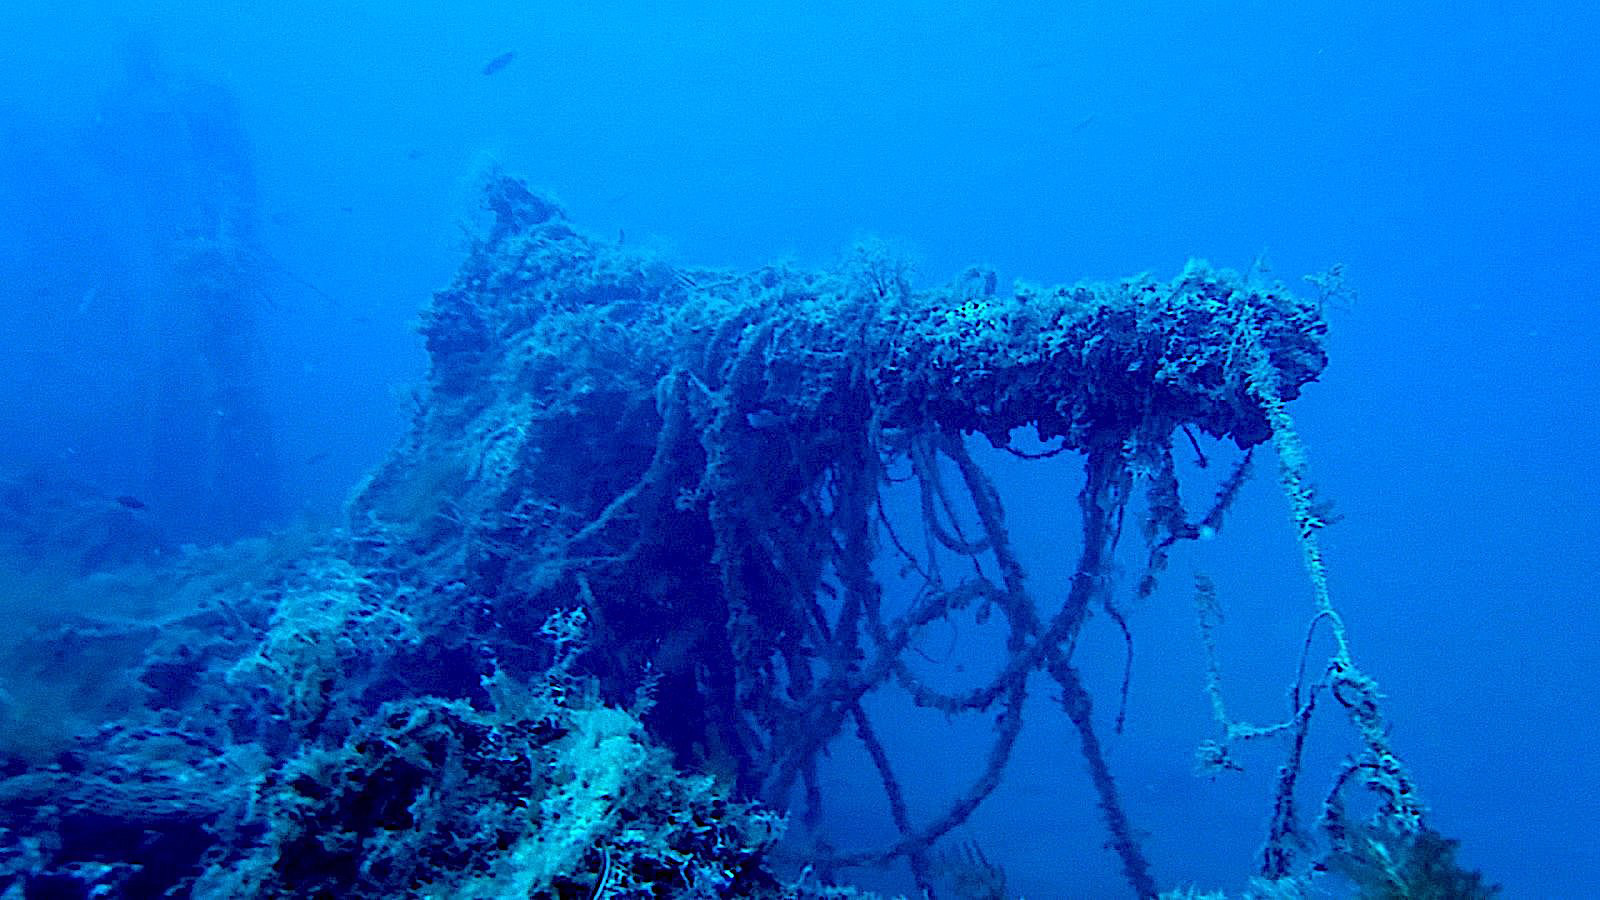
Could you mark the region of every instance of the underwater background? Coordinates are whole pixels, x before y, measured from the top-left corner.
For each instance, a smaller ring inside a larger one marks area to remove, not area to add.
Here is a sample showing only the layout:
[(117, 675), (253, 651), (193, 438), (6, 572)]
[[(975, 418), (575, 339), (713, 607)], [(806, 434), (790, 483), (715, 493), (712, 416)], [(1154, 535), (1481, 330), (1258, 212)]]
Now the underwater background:
[[(463, 262), (483, 172), (495, 166), (558, 198), (576, 227), (694, 265), (831, 264), (856, 240), (879, 236), (914, 259), (916, 284), (944, 284), (972, 263), (1044, 283), (1178, 273), (1192, 256), (1240, 270), (1261, 266), (1290, 283), (1339, 263), (1359, 295), (1330, 309), (1329, 368), (1292, 403), (1319, 489), (1343, 517), (1322, 535), (1333, 586), (1363, 668), (1381, 683), (1393, 734), (1440, 832), (1461, 842), (1460, 859), (1515, 897), (1593, 897), (1600, 869), (1600, 730), (1593, 713), (1600, 645), (1595, 583), (1600, 484), (1589, 469), (1600, 438), (1600, 12), (1585, 4), (1157, 3), (265, 3), (261, 4), (10, 2), (0, 12), (0, 286), (0, 477), (24, 493), (69, 483), (117, 508), (100, 546), (180, 548), (341, 521), (345, 502), (405, 434), (427, 366), (417, 316)], [(1126, 611), (1138, 641), (1124, 734), (1102, 736), (1161, 885), (1236, 886), (1251, 871), (1264, 836), (1268, 785), (1195, 776), (1192, 750), (1211, 724), (1189, 586), (1193, 564), (1180, 560), (1165, 588)], [(1095, 897), (1123, 892), (1066, 728), (1044, 722), (1025, 732), (998, 791), (963, 830), (1021, 897)], [(1253, 622), (1251, 641), (1227, 646), (1229, 678), (1271, 718), (1307, 620), (1309, 601), (1284, 501), (1263, 463), (1203, 566), (1220, 580), (1229, 623)], [(250, 232), (252, 286), (222, 306), (165, 290), (165, 254), (221, 221)], [(1077, 487), (1002, 461), (994, 470), (1013, 522), (1031, 523), (1029, 559), (1067, 569), (1049, 536)], [(983, 748), (923, 717), (888, 718), (884, 743), (927, 767), (907, 791), (935, 797)], [(839, 843), (892, 837), (866, 763), (841, 749), (827, 774)], [(67, 616), (69, 597), (13, 572), (0, 599), (17, 624)], [(8, 756), (40, 753), (19, 722), (62, 712), (8, 683)], [(1122, 645), (1106, 631), (1080, 648), (1086, 666), (1119, 671)], [(865, 889), (910, 892), (904, 871), (853, 873)], [(5, 517), (15, 534), (39, 522), (24, 503)]]

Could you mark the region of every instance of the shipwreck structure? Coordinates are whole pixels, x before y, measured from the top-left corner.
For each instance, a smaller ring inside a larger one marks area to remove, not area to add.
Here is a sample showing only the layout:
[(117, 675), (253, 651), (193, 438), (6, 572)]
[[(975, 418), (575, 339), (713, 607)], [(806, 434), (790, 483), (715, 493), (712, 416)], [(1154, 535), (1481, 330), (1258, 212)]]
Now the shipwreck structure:
[[(431, 370), (408, 436), (355, 495), (348, 530), (240, 561), (189, 560), (188, 585), (157, 627), (67, 625), (58, 633), (122, 662), (137, 693), (121, 705), (122, 722), (75, 739), (70, 772), (42, 762), (1, 780), (0, 876), (47, 887), (93, 876), (124, 890), (190, 889), (198, 896), (660, 896), (841, 897), (817, 877), (904, 860), (921, 891), (938, 895), (937, 847), (995, 791), (1022, 728), (1029, 681), (1051, 681), (1094, 789), (1096, 814), (1132, 894), (1160, 893), (1101, 743), (1106, 722), (1073, 657), (1091, 609), (1122, 623), (1110, 565), (1126, 530), (1144, 542), (1135, 593), (1151, 592), (1173, 546), (1219, 529), (1255, 448), (1271, 445), (1309, 577), (1306, 644), (1283, 720), (1257, 725), (1230, 718), (1215, 656), (1215, 588), (1197, 584), (1217, 733), (1200, 745), (1201, 764), (1228, 769), (1235, 742), (1276, 739), (1285, 748), (1256, 887), (1279, 897), (1331, 867), (1378, 890), (1415, 875), (1480, 889), (1428, 827), (1413, 782), (1389, 743), (1375, 683), (1358, 668), (1328, 589), (1317, 535), (1325, 522), (1287, 406), (1325, 367), (1323, 302), (1338, 273), (1314, 281), (1313, 296), (1196, 263), (1173, 279), (1000, 290), (993, 274), (974, 268), (944, 287), (916, 288), (895, 256), (867, 245), (827, 272), (780, 266), (745, 272), (689, 267), (585, 234), (516, 178), (493, 176), (485, 193), (490, 223), (423, 317)], [(968, 442), (976, 435), (1003, 449), (1029, 427), (1048, 450), (1082, 460), (1074, 570), (1050, 603), (1032, 589), (997, 491)], [(988, 753), (946, 809), (918, 818), (865, 699), (880, 690), (904, 691), (917, 705), (995, 722)], [(818, 758), (837, 740), (862, 743), (898, 836), (884, 847), (808, 847), (798, 882), (774, 874), (779, 811), (805, 822), (822, 800)], [(989, 675), (955, 691), (911, 658), (929, 627), (956, 618), (1000, 633), (1005, 656)], [(1238, 446), (1241, 459), (1204, 510), (1183, 506), (1173, 441), (1203, 433)], [(1306, 729), (1316, 711), (1340, 713), (1353, 725), (1350, 757), (1328, 778), (1304, 779)], [(890, 487), (916, 499), (910, 526), (885, 509)], [(1308, 793), (1322, 801), (1314, 819), (1301, 814)]]
[[(583, 609), (593, 632), (586, 663), (614, 699), (646, 687), (654, 697), (653, 731), (688, 765), (735, 773), (738, 793), (784, 807), (818, 802), (817, 757), (842, 734), (866, 743), (901, 838), (894, 845), (831, 859), (850, 866), (904, 856), (925, 884), (930, 850), (995, 788), (1020, 728), (1029, 675), (1048, 672), (1077, 731), (1113, 848), (1136, 894), (1156, 891), (1101, 749), (1090, 695), (1071, 660), (1074, 642), (1091, 607), (1115, 611), (1109, 567), (1126, 517), (1142, 511), (1149, 566), (1138, 589), (1148, 593), (1173, 543), (1217, 527), (1244, 474), (1241, 466), (1211, 509), (1191, 513), (1180, 505), (1172, 441), (1186, 428), (1231, 441), (1243, 450), (1274, 442), (1312, 579), (1316, 620), (1335, 633), (1337, 655), (1296, 689), (1299, 706), (1283, 723), (1256, 728), (1222, 718), (1223, 740), (1206, 745), (1213, 764), (1225, 764), (1228, 741), (1271, 734), (1301, 739), (1317, 697), (1329, 691), (1357, 722), (1366, 749), (1345, 776), (1380, 788), (1386, 816), (1414, 830), (1421, 810), (1379, 723), (1375, 690), (1350, 658), (1339, 616), (1328, 597), (1315, 535), (1322, 524), (1286, 406), (1325, 366), (1323, 302), (1194, 263), (1174, 280), (998, 291), (994, 274), (974, 268), (946, 287), (914, 290), (903, 262), (868, 245), (832, 272), (773, 267), (747, 273), (687, 268), (580, 234), (552, 203), (501, 177), (487, 194), (493, 223), (450, 288), (437, 295), (423, 326), (432, 363), (429, 391), (409, 440), (367, 484), (351, 511), (367, 560), (442, 572), (462, 622), (459, 653), (516, 668), (537, 644), (541, 624), (556, 610)], [(975, 433), (1004, 448), (1022, 427), (1083, 458), (1079, 557), (1064, 604), (1046, 609), (1030, 591), (995, 489), (962, 440)], [(886, 685), (909, 691), (916, 703), (954, 714), (1000, 714), (986, 764), (950, 808), (930, 821), (910, 821), (898, 775), (860, 701)], [(907, 662), (907, 649), (930, 624), (978, 605), (1004, 633), (1008, 660), (988, 682), (951, 694), (924, 682)], [(1264, 875), (1283, 878), (1296, 870), (1295, 759), (1289, 761)], [(912, 480), (923, 501), (918, 534), (897, 534), (882, 510), (881, 492), (890, 480)], [(885, 554), (914, 576), (910, 602), (890, 603), (876, 565)]]

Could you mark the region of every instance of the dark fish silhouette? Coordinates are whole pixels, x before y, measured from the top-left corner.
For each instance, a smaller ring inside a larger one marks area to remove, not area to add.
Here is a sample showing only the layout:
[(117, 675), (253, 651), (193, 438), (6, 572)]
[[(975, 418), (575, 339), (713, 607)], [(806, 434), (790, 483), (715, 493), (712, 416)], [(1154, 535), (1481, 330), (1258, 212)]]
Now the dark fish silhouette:
[(515, 50), (505, 52), (489, 61), (482, 70), (482, 74), (486, 76), (491, 76), (505, 69), (516, 59), (517, 54)]
[(147, 508), (147, 504), (138, 498), (127, 494), (114, 497), (115, 502), (124, 507), (133, 510), (142, 510)]

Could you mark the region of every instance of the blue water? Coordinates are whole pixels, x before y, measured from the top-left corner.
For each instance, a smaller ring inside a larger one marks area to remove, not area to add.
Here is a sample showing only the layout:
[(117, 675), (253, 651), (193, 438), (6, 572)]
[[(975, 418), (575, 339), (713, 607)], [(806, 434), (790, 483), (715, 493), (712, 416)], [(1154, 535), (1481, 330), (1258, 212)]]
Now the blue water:
[[(1592, 714), (1600, 652), (1596, 588), (1600, 421), (1600, 14), (1590, 4), (1200, 3), (708, 3), (264, 2), (220, 13), (216, 4), (9, 1), (0, 13), (0, 469), (44, 472), (138, 499), (185, 541), (228, 539), (299, 519), (334, 522), (349, 491), (401, 435), (426, 362), (411, 323), (461, 259), (477, 175), (495, 163), (558, 195), (580, 225), (692, 261), (745, 267), (782, 257), (820, 266), (861, 235), (880, 234), (915, 254), (923, 283), (940, 283), (974, 262), (1037, 281), (1175, 273), (1191, 255), (1241, 269), (1263, 256), (1286, 281), (1342, 261), (1360, 297), (1334, 313), (1330, 369), (1293, 405), (1318, 483), (1346, 518), (1325, 534), (1328, 565), (1362, 665), (1383, 684), (1395, 736), (1441, 829), (1512, 898), (1600, 896), (1600, 728)], [(1163, 885), (1236, 886), (1250, 870), (1268, 807), (1189, 775), (1189, 752), (1208, 724), (1182, 562), (1173, 588), (1131, 614), (1140, 640), (1128, 733), (1110, 746)], [(146, 115), (151, 82), (217, 90), (244, 145), (220, 135), (205, 164), (251, 171), (260, 297), (234, 323), (258, 332), (249, 411), (205, 407), (182, 374), (183, 353), (203, 353), (204, 332), (155, 289), (146, 247), (194, 212), (172, 196), (171, 124)], [(1088, 896), (1121, 889), (1090, 816), (1080, 761), (1045, 730), (1031, 735), (975, 828), (1020, 897)], [(1265, 622), (1273, 652), (1237, 645), (1231, 665), (1264, 705), (1276, 701), (1309, 605), (1282, 499), (1261, 476), (1210, 559), (1233, 620)], [(250, 447), (223, 478), (231, 501), (203, 505), (191, 495), (198, 431), (251, 416)], [(1017, 520), (1071, 505), (1075, 481), (1037, 482), (1020, 469), (1001, 473)], [(909, 720), (894, 740), (915, 747), (923, 722)]]

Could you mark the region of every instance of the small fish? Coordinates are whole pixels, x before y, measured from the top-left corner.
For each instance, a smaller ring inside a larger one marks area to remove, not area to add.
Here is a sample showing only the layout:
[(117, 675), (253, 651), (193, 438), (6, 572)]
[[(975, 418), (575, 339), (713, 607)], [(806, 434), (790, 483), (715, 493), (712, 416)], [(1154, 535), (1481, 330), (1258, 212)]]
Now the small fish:
[(98, 287), (90, 287), (82, 296), (75, 310), (75, 315), (80, 316), (87, 314), (97, 297), (98, 293)]
[(764, 409), (760, 409), (746, 413), (747, 424), (752, 428), (758, 430), (767, 430), (783, 427), (786, 423), (786, 419), (777, 413)]
[(123, 494), (113, 498), (116, 503), (130, 510), (142, 510), (147, 508), (147, 504), (135, 496)]
[(303, 462), (307, 465), (314, 465), (328, 460), (332, 455), (330, 451), (320, 451), (307, 456)]
[(482, 74), (486, 76), (491, 76), (496, 74), (508, 67), (511, 63), (515, 61), (517, 55), (516, 51), (512, 50), (501, 54), (488, 62), (482, 69)]

